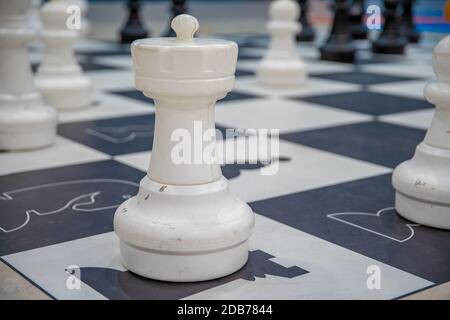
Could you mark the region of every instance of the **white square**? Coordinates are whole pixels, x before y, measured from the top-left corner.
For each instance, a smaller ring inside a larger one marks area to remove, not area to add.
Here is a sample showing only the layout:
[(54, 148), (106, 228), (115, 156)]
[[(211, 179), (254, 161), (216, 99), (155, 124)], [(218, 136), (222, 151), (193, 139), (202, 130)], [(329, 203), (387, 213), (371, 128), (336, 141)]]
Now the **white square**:
[(44, 148), (24, 151), (19, 151), (0, 153), (0, 163), (3, 163), (0, 167), (0, 175), (4, 175), (18, 172), (56, 167), (105, 160), (110, 158), (108, 155), (83, 145), (58, 136), (54, 144)]
[(381, 116), (380, 121), (401, 125), (426, 130), (430, 127), (432, 119), (435, 113), (435, 109), (427, 109), (425, 110), (414, 111), (408, 112), (398, 113), (389, 115)]
[(93, 99), (93, 105), (85, 109), (69, 110), (59, 110), (59, 118), (61, 123), (73, 122), (80, 121), (95, 120), (118, 117), (154, 113), (154, 106), (150, 101), (147, 103), (142, 102), (135, 99), (125, 97), (115, 94), (111, 94), (95, 91)]
[(216, 108), (216, 122), (221, 125), (233, 128), (274, 129), (279, 129), (281, 134), (294, 131), (306, 130), (361, 122), (371, 120), (371, 116), (301, 101), (288, 100), (277, 98), (273, 98), (265, 99), (260, 98), (226, 102), (224, 106)]
[(313, 95), (324, 94), (342, 93), (345, 92), (358, 91), (361, 86), (358, 85), (335, 81), (322, 79), (310, 78), (307, 81), (304, 86), (301, 86), (289, 88), (273, 88), (259, 85), (256, 81), (256, 77), (239, 77), (235, 83), (235, 91), (250, 94), (264, 96), (293, 97), (301, 97)]
[(424, 89), (428, 82), (427, 80), (419, 80), (417, 81), (406, 81), (395, 83), (389, 83), (373, 85), (369, 86), (369, 90), (375, 92), (389, 94), (411, 98), (419, 99), (424, 100)]

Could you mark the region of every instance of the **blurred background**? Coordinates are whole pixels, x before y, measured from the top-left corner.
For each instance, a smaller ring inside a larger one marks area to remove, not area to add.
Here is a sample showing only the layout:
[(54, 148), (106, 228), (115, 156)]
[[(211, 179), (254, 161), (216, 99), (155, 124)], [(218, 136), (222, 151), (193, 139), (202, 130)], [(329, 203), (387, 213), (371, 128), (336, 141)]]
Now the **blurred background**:
[[(270, 0), (187, 0), (189, 13), (197, 17), (201, 23), (200, 34), (254, 33), (264, 33), (268, 7)], [(90, 37), (98, 39), (109, 40), (115, 40), (117, 36), (117, 31), (124, 22), (126, 15), (125, 5), (127, 1), (119, 0), (89, 0), (88, 17), (92, 25)], [(450, 0), (417, 0), (415, 7), (415, 20), (420, 31), (450, 33)], [(169, 10), (170, 0), (142, 0), (141, 18), (151, 31), (153, 36), (158, 35), (166, 28), (170, 14)], [(333, 1), (328, 0), (312, 0), (310, 7), (310, 21), (319, 29), (326, 29), (330, 22), (331, 14), (329, 6)], [(383, 0), (367, 0), (366, 5), (376, 4), (382, 6)]]

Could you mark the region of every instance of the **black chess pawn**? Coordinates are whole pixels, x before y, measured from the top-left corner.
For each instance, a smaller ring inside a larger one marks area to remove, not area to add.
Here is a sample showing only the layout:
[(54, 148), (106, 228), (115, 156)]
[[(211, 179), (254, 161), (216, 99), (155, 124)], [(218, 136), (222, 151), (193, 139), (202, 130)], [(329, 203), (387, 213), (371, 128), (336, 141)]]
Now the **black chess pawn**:
[(364, 0), (353, 0), (353, 2), (350, 8), (351, 31), (353, 39), (357, 40), (362, 39), (366, 39), (367, 37), (367, 29), (364, 23)]
[(302, 29), (300, 33), (296, 36), (297, 41), (303, 41), (307, 42), (314, 41), (315, 37), (315, 32), (309, 21), (308, 17), (309, 7), (309, 0), (297, 0), (298, 3), (300, 7), (301, 11), (299, 18), (299, 21), (302, 27)]
[(151, 34), (143, 26), (141, 22), (139, 17), (140, 7), (139, 0), (127, 0), (128, 13), (128, 17), (126, 23), (120, 32), (121, 42), (124, 43), (130, 43), (135, 40), (145, 38)]
[(341, 62), (354, 62), (356, 50), (352, 42), (351, 26), (349, 18), (349, 8), (347, 0), (335, 0), (335, 10), (333, 24), (330, 34), (324, 46), (320, 50), (322, 60), (336, 61)]
[(407, 39), (401, 35), (400, 31), (400, 27), (398, 10), (399, 0), (385, 0), (384, 3), (385, 9), (384, 13), (385, 21), (383, 30), (377, 40), (374, 41), (372, 45), (372, 49), (374, 53), (389, 54), (403, 54), (407, 43)]
[[(169, 21), (172, 21), (172, 19), (178, 15), (187, 13), (187, 7), (186, 0), (171, 0), (172, 3), (170, 11), (171, 11), (171, 17)], [(171, 27), (169, 22), (169, 25), (163, 35), (165, 37), (176, 37), (175, 33)]]
[(401, 35), (406, 37), (410, 43), (418, 43), (420, 39), (420, 34), (417, 30), (414, 22), (413, 11), (414, 0), (402, 0), (403, 10), (401, 21), (400, 31)]

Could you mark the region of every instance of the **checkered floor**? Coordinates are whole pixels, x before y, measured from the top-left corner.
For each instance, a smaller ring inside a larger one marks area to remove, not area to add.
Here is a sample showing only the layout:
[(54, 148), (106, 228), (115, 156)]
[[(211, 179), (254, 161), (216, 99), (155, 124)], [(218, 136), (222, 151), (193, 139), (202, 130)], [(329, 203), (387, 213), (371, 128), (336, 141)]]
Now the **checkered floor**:
[[(78, 57), (88, 77), (92, 78), (95, 88), (95, 103), (90, 109), (61, 113), (57, 142), (49, 148), (24, 152), (0, 153), (0, 259), (51, 297), (58, 299), (169, 299), (191, 298), (254, 299), (393, 299), (450, 281), (450, 236), (448, 232), (421, 226), (402, 219), (395, 213), (391, 175), (393, 167), (412, 157), (416, 145), (422, 140), (435, 110), (422, 96), (423, 87), (433, 76), (431, 65), (431, 44), (411, 47), (405, 57), (372, 56), (365, 41), (359, 42), (358, 64), (344, 64), (319, 61), (316, 45), (300, 44), (299, 51), (308, 64), (310, 76), (307, 87), (291, 90), (266, 90), (255, 85), (254, 71), (267, 46), (267, 37), (242, 36), (231, 38), (240, 44), (235, 90), (216, 104), (216, 123), (219, 128), (249, 128), (280, 129), (280, 157), (278, 174), (271, 176), (260, 175), (263, 164), (225, 165), (222, 173), (229, 179), (232, 192), (250, 205), (256, 213), (256, 228), (252, 238), (249, 263), (239, 272), (221, 279), (199, 283), (174, 284), (144, 279), (125, 270), (119, 262), (118, 241), (112, 229), (112, 218), (116, 207), (127, 198), (135, 194), (140, 180), (145, 174), (150, 159), (155, 117), (152, 101), (133, 88), (132, 62), (127, 49), (108, 42), (90, 42), (78, 47)], [(67, 283), (72, 275), (81, 279), (80, 289), (68, 289)], [(374, 269), (380, 277), (380, 287), (374, 289), (369, 284)], [(35, 67), (41, 58), (37, 52), (31, 56)]]

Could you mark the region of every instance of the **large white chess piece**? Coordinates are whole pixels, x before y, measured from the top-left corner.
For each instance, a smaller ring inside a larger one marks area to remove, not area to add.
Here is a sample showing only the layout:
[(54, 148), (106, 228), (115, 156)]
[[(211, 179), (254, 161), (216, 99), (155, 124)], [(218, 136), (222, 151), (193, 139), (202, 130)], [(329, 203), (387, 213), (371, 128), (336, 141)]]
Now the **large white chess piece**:
[[(177, 38), (157, 38), (137, 40), (131, 46), (134, 67), (136, 88), (155, 100), (156, 114), (155, 132), (151, 159), (148, 173), (141, 181), (138, 194), (125, 202), (117, 209), (114, 219), (114, 229), (120, 239), (122, 264), (128, 269), (140, 275), (155, 279), (171, 281), (201, 281), (225, 276), (240, 269), (248, 260), (248, 240), (253, 230), (254, 215), (249, 206), (232, 195), (217, 163), (208, 161), (211, 157), (201, 158), (210, 143), (202, 141), (203, 134), (214, 128), (214, 108), (216, 100), (223, 98), (233, 87), (238, 48), (234, 42), (220, 40), (192, 38), (198, 27), (197, 19), (188, 15), (178, 15), (172, 22), (172, 27), (177, 34)], [(193, 162), (178, 162), (180, 140), (181, 136), (186, 148), (180, 153), (192, 155), (187, 159)], [(207, 153), (211, 156), (215, 153), (215, 140)], [(194, 132), (200, 127), (200, 135)], [(195, 160), (199, 156), (202, 160)]]
[(35, 36), (34, 31), (27, 26), (26, 15), (30, 0), (0, 0), (0, 150), (16, 150), (42, 147), (50, 144), (55, 141), (56, 134), (57, 114), (53, 108), (43, 105), (41, 96), (34, 86), (28, 54), (27, 45)]
[(450, 229), (450, 36), (446, 36), (433, 50), (433, 68), (438, 80), (430, 82), (426, 87), (424, 92), (427, 100), (434, 104), (437, 108), (431, 125), (425, 137), (424, 141), (417, 146), (414, 157), (398, 166), (393, 173), (393, 185), (396, 190), (396, 208), (400, 215), (412, 221), (429, 226), (446, 229)]
[(60, 0), (62, 1), (51, 1), (46, 3), (42, 6), (40, 14), (42, 26), (41, 37), (45, 44), (45, 51), (42, 64), (39, 66), (35, 80), (37, 86), (42, 93), (45, 102), (59, 109), (66, 109), (81, 108), (90, 106), (92, 101), (92, 86), (91, 82), (84, 74), (74, 55), (73, 42), (79, 38), (80, 31), (76, 29), (76, 24), (72, 25), (68, 7), (72, 4), (68, 1)]
[(262, 85), (273, 87), (296, 87), (304, 85), (307, 79), (307, 67), (298, 54), (297, 49), (296, 36), (301, 30), (301, 26), (298, 21), (300, 10), (298, 3), (292, 0), (276, 0), (271, 3), (269, 11), (270, 20), (266, 26), (271, 36), (269, 49), (257, 69), (257, 82)]

